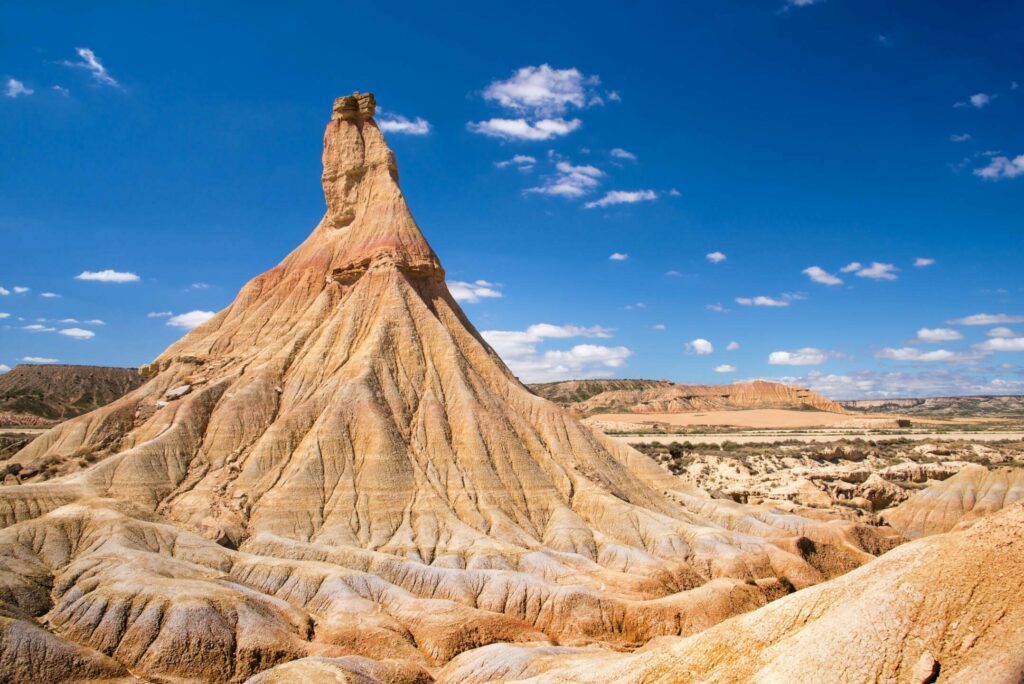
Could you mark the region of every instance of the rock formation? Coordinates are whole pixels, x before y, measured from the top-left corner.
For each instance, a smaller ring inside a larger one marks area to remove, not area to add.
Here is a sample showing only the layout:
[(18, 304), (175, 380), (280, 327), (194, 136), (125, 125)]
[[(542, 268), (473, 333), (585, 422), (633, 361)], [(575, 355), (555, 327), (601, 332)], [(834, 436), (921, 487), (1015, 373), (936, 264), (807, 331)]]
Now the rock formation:
[(30, 682), (135, 677), (160, 681), (292, 681), (316, 675), (356, 681), (428, 681), (458, 654), (492, 644), (542, 644), (548, 649), (603, 645), (629, 649), (661, 636), (686, 636), (866, 562), (894, 544), (886, 530), (843, 521), (822, 521), (717, 499), (669, 474), (644, 455), (587, 429), (565, 410), (525, 389), (475, 330), (445, 287), (444, 270), (405, 205), (394, 157), (373, 120), (373, 96), (339, 97), (324, 136), (322, 181), (328, 211), (311, 235), (277, 266), (247, 283), (230, 306), (170, 347), (143, 371), (145, 384), (109, 405), (54, 427), (16, 455), (13, 461), (38, 473), (23, 484), (0, 486), (0, 665), (11, 682)]
[(142, 381), (137, 369), (70, 365), (20, 365), (0, 376), (0, 427), (26, 427), (49, 426), (59, 421), (78, 416), (107, 404), (139, 386)]
[(1024, 500), (1024, 470), (1017, 468), (998, 468), (990, 470), (981, 465), (970, 464), (948, 479), (935, 483), (884, 514), (885, 521), (908, 537), (913, 538), (944, 532), (960, 527), (968, 527), (983, 517), (1014, 503)]
[(808, 389), (773, 382), (759, 381), (714, 386), (674, 384), (668, 381), (636, 380), (575, 380), (531, 385), (534, 392), (572, 410), (576, 415), (586, 416), (598, 413), (680, 413), (698, 411), (774, 408), (804, 410), (809, 409), (842, 413), (843, 407)]
[(593, 651), (512, 645), (492, 645), (457, 657), (440, 673), (441, 680), (470, 684), (489, 681), (666, 683), (785, 682), (892, 682), (926, 684), (933, 682), (1019, 682), (1024, 676), (1024, 603), (1019, 598), (1024, 588), (1024, 505), (1017, 504), (981, 521), (970, 530), (929, 537), (902, 546), (843, 577), (797, 593), (685, 639), (664, 637), (632, 655)]

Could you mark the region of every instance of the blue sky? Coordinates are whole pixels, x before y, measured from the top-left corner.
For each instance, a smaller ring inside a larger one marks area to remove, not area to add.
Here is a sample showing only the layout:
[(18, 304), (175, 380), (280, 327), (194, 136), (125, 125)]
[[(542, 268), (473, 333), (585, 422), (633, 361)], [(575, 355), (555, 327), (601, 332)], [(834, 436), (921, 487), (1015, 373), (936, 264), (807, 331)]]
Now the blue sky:
[(334, 97), (358, 89), (375, 91), (409, 203), (470, 317), (524, 380), (616, 376), (717, 383), (760, 377), (802, 382), (835, 397), (1024, 392), (1024, 248), (1024, 52), (1020, 48), (1023, 4), (852, 0), (718, 2), (521, 3), (486, 9), (470, 3), (309, 3), (291, 11), (261, 2), (211, 10), (207, 3), (177, 3), (174, 9), (129, 3), (0, 3), (0, 245), (0, 370), (32, 358), (116, 366), (145, 364), (208, 312), (224, 307), (246, 280), (274, 265), (313, 229), (325, 208), (319, 183), (321, 136)]

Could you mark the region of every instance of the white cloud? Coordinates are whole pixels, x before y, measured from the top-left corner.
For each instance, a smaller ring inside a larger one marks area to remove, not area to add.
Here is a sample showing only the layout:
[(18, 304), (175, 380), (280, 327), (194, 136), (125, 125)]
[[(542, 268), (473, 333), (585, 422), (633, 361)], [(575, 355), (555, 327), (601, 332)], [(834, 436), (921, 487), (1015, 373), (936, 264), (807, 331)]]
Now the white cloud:
[(740, 348), (740, 344), (738, 342), (734, 341), (730, 341), (727, 346), (726, 349), (728, 351), (734, 351)]
[(46, 326), (38, 323), (28, 324), (30, 325), (23, 326), (22, 330), (23, 329), (30, 332), (53, 332), (56, 330), (55, 328)]
[(92, 339), (96, 334), (92, 331), (76, 327), (72, 327), (70, 328), (62, 329), (57, 332), (59, 334), (77, 339), (83, 340)]
[(501, 286), (484, 280), (480, 279), (472, 282), (462, 281), (448, 281), (447, 285), (451, 294), (456, 301), (468, 303), (478, 303), (481, 299), (488, 298), (500, 298), (504, 295), (497, 289)]
[(729, 311), (728, 309), (724, 307), (719, 303), (713, 303), (705, 306), (706, 310), (717, 313), (725, 313)]
[(720, 263), (726, 260), (727, 256), (723, 253), (719, 251), (715, 251), (710, 253), (706, 254), (705, 258), (712, 263)]
[(763, 295), (752, 297), (739, 297), (734, 300), (739, 304), (745, 306), (781, 307), (785, 307), (789, 306), (789, 301), (785, 299), (778, 299)]
[(709, 355), (713, 353), (714, 349), (712, 344), (708, 340), (701, 338), (697, 338), (686, 344), (686, 348), (688, 352), (698, 355)]
[(666, 324), (662, 324), (658, 323), (660, 324), (655, 324), (651, 327), (655, 330), (662, 331), (666, 330)]
[(52, 90), (60, 95), (67, 96), (71, 93), (68, 89), (59, 85), (53, 85)]
[(957, 143), (961, 142), (965, 142), (971, 140), (972, 136), (968, 133), (961, 134), (954, 134), (950, 136), (950, 140)]
[(855, 275), (864, 278), (879, 280), (897, 280), (895, 273), (898, 269), (893, 264), (878, 262), (872, 262), (871, 266), (856, 270)]
[(1012, 159), (1012, 160), (1005, 156), (997, 156), (992, 158), (987, 166), (973, 170), (973, 174), (987, 180), (1013, 179), (1024, 174), (1024, 155), (1019, 155)]
[(13, 289), (14, 293), (19, 294), (27, 293), (30, 289), (30, 288), (22, 286), (14, 286)]
[(768, 363), (772, 365), (790, 365), (794, 366), (809, 365), (820, 365), (826, 362), (829, 355), (826, 351), (817, 348), (809, 347), (805, 347), (794, 351), (777, 351), (769, 353)]
[(974, 346), (975, 349), (987, 352), (1020, 352), (1024, 351), (1024, 337), (994, 337)]
[(618, 261), (624, 261), (629, 258), (629, 254), (616, 252), (608, 256), (609, 260)]
[(678, 197), (682, 194), (679, 190), (675, 188), (671, 188), (668, 192), (669, 195), (673, 197)]
[(206, 283), (201, 282), (191, 283), (187, 290), (202, 290), (209, 289), (210, 285)]
[(518, 170), (524, 172), (528, 172), (532, 170), (537, 161), (535, 157), (529, 155), (515, 154), (511, 159), (495, 162), (496, 168), (506, 168), (513, 165)]
[(947, 323), (957, 325), (994, 325), (1005, 324), (1024, 323), (1024, 316), (1019, 315), (997, 314), (991, 314), (981, 313), (946, 321)]
[(1008, 380), (1003, 378), (989, 379), (945, 369), (930, 368), (913, 372), (860, 370), (844, 374), (827, 374), (814, 370), (801, 377), (771, 378), (788, 384), (803, 385), (832, 399), (890, 398), (1017, 393), (1024, 391), (1024, 381)]
[(558, 161), (556, 165), (557, 174), (545, 180), (541, 186), (529, 188), (525, 192), (572, 198), (581, 196), (595, 188), (600, 184), (600, 179), (605, 175), (603, 171), (591, 165), (574, 165), (566, 161)]
[(59, 359), (52, 358), (31, 356), (27, 356), (20, 359), (24, 363), (43, 364), (49, 364), (58, 363)]
[(135, 273), (114, 271), (110, 269), (99, 271), (84, 271), (75, 277), (76, 280), (117, 283), (139, 282), (140, 278)]
[(821, 0), (785, 0), (785, 7), (804, 7), (813, 5)]
[(105, 321), (98, 319), (91, 319), (83, 321), (83, 324), (88, 325), (98, 325), (100, 326), (105, 325)]
[(672, 277), (680, 277), (683, 275), (682, 272), (675, 270), (669, 270), (664, 273), (665, 276)]
[(841, 268), (840, 271), (844, 273), (848, 273), (856, 271), (862, 268), (862, 263), (854, 261)]
[(834, 275), (817, 266), (810, 266), (801, 272), (805, 274), (813, 281), (818, 283), (832, 286), (833, 285), (838, 285), (843, 283), (843, 280)]
[(578, 129), (582, 123), (579, 119), (542, 119), (532, 123), (523, 118), (512, 119), (500, 118), (492, 118), (485, 121), (475, 122), (468, 122), (467, 127), (471, 132), (491, 137), (509, 140), (543, 141), (567, 135)]
[(8, 78), (5, 89), (5, 96), (11, 98), (16, 98), (20, 96), (29, 96), (33, 94), (34, 90), (25, 86), (23, 82), (13, 78)]
[(917, 331), (917, 341), (927, 343), (953, 341), (963, 339), (963, 335), (959, 331), (949, 328), (922, 328)]
[(543, 323), (529, 326), (525, 331), (483, 331), (482, 335), (514, 372), (528, 382), (546, 381), (571, 378), (606, 377), (614, 374), (614, 369), (621, 367), (632, 353), (628, 348), (589, 344), (578, 344), (567, 350), (550, 350), (539, 352), (537, 347), (547, 339), (564, 339), (576, 337), (607, 338), (611, 336), (611, 330), (600, 326), (584, 327), (569, 325), (560, 326)]
[(610, 152), (610, 154), (613, 158), (634, 161), (638, 158), (634, 153), (628, 151), (622, 148), (613, 148)]
[(942, 349), (925, 352), (917, 348), (908, 347), (900, 348), (885, 348), (874, 355), (878, 358), (900, 361), (923, 362), (961, 362), (974, 360), (978, 357)]
[(598, 200), (586, 203), (585, 208), (602, 208), (613, 205), (622, 204), (628, 204), (646, 201), (652, 201), (658, 198), (655, 191), (651, 190), (625, 191), (616, 190), (608, 192)]
[(930, 266), (936, 263), (935, 259), (931, 258), (921, 257), (917, 257), (914, 261), (913, 265), (918, 268)]
[(1014, 331), (1007, 327), (997, 327), (989, 330), (986, 334), (989, 337), (1014, 337), (1015, 335)]
[(0, 319), (5, 319), (10, 317), (10, 314), (5, 312), (0, 312)]
[(11, 291), (1, 286), (0, 287), (0, 296), (9, 296)]
[(61, 298), (61, 295), (57, 293), (46, 291), (48, 292), (42, 292), (39, 296), (43, 298)]
[(216, 313), (211, 311), (194, 310), (189, 312), (170, 317), (165, 325), (188, 329), (192, 329), (211, 319)]
[(993, 97), (985, 93), (977, 93), (970, 96), (969, 101), (972, 106), (976, 108), (982, 108), (990, 103)]
[(716, 366), (713, 370), (718, 373), (731, 373), (737, 371), (736, 367), (730, 364), (723, 364)]
[(0, 374), (6, 373), (10, 371), (11, 369), (10, 367), (4, 364), (0, 364)]
[(483, 92), (483, 99), (496, 102), (506, 109), (538, 117), (562, 116), (570, 109), (582, 109), (603, 102), (593, 89), (601, 83), (597, 76), (585, 76), (576, 68), (554, 69), (547, 64), (528, 66), (517, 69), (509, 79), (491, 82)]
[(381, 115), (378, 120), (378, 126), (380, 130), (386, 133), (404, 134), (411, 135), (425, 135), (429, 133), (431, 129), (429, 122), (418, 116), (413, 121), (401, 115), (395, 114)]
[(94, 81), (100, 84), (117, 88), (121, 87), (118, 81), (113, 78), (92, 50), (88, 48), (76, 48), (76, 52), (81, 60), (76, 62), (68, 61), (61, 62), (62, 65), (74, 68), (80, 68), (89, 71)]
[(147, 317), (152, 318), (160, 318), (173, 316), (171, 311), (161, 311), (159, 312), (151, 312), (147, 314)]

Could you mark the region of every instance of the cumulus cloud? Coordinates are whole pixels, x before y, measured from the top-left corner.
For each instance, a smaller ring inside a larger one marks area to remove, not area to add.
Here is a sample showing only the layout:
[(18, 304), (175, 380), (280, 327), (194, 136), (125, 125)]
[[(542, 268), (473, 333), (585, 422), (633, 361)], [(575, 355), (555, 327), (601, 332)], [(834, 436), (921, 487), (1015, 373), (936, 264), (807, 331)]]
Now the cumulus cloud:
[(994, 337), (974, 346), (975, 349), (985, 352), (1020, 352), (1024, 351), (1024, 337)]
[(89, 72), (94, 82), (98, 84), (117, 88), (121, 87), (120, 83), (111, 76), (108, 71), (91, 49), (87, 48), (76, 48), (76, 52), (81, 60), (77, 61), (62, 61), (61, 64), (69, 67), (83, 69)]
[(701, 338), (697, 338), (685, 344), (688, 352), (698, 355), (709, 355), (713, 353), (714, 349), (712, 343), (705, 339)]
[(874, 399), (939, 396), (1018, 393), (1024, 391), (1024, 381), (997, 378), (991, 379), (953, 370), (929, 368), (925, 370), (912, 372), (860, 370), (842, 374), (828, 374), (813, 370), (802, 376), (771, 378), (777, 381), (806, 387), (834, 399)]
[(987, 166), (973, 170), (974, 175), (978, 176), (986, 180), (994, 180), (1011, 179), (1016, 178), (1024, 174), (1024, 155), (1019, 155), (1011, 159), (1005, 156), (996, 156), (992, 158)]
[(566, 350), (553, 350), (539, 351), (538, 347), (549, 339), (566, 339), (576, 337), (611, 338), (611, 330), (598, 326), (584, 327), (572, 325), (555, 325), (542, 323), (529, 326), (525, 331), (503, 331), (497, 330), (483, 331), (482, 335), (512, 370), (526, 382), (537, 382), (573, 378), (607, 377), (614, 374), (615, 369), (622, 367), (633, 352), (627, 348), (620, 346), (615, 347), (593, 344), (578, 344)]
[(720, 364), (722, 365), (715, 366), (713, 370), (718, 373), (731, 373), (736, 371), (736, 367), (730, 364)]
[(713, 252), (706, 254), (705, 258), (712, 263), (720, 263), (726, 260), (727, 256), (723, 253), (719, 251), (713, 251)]
[(594, 89), (601, 83), (599, 77), (583, 75), (577, 68), (555, 69), (546, 63), (539, 66), (528, 66), (517, 69), (510, 78), (491, 82), (483, 92), (484, 99), (495, 102), (505, 109), (539, 117), (561, 116), (571, 109), (580, 109), (604, 103)]
[(39, 323), (36, 323), (23, 326), (22, 329), (27, 331), (36, 333), (45, 332), (54, 332), (57, 328), (50, 327)]
[(651, 190), (625, 191), (616, 190), (608, 192), (598, 200), (586, 203), (585, 208), (602, 208), (613, 205), (622, 204), (628, 204), (646, 201), (652, 201), (658, 198), (655, 191)]
[(627, 160), (631, 161), (635, 161), (638, 157), (633, 153), (628, 151), (622, 148), (613, 148), (610, 152), (610, 156), (617, 159)]
[(913, 265), (918, 268), (931, 266), (936, 263), (935, 259), (931, 258), (921, 257), (917, 257), (914, 261)]
[(13, 288), (13, 292), (17, 294), (21, 294), (29, 292), (30, 288), (22, 286), (14, 286)]
[(1014, 331), (1007, 327), (997, 327), (989, 330), (986, 334), (989, 337), (1012, 337), (1016, 336)]
[(527, 189), (526, 193), (534, 193), (571, 198), (579, 197), (591, 191), (600, 184), (600, 179), (604, 177), (604, 172), (591, 165), (574, 165), (566, 161), (560, 161), (556, 163), (557, 173), (544, 181), (542, 185)]
[(959, 331), (949, 328), (922, 328), (917, 331), (917, 341), (925, 343), (929, 343), (960, 340), (964, 337)]
[(996, 325), (1005, 324), (1024, 323), (1024, 316), (1018, 315), (980, 313), (946, 321), (948, 324), (961, 325)]
[(6, 312), (0, 312), (0, 319), (5, 319), (10, 317), (10, 314)]
[(149, 312), (146, 317), (153, 318), (160, 318), (173, 316), (171, 311), (160, 311), (158, 312)]
[(24, 83), (14, 78), (8, 78), (5, 88), (5, 96), (11, 98), (16, 98), (22, 96), (29, 96), (34, 94), (34, 90), (24, 85)]
[(191, 330), (212, 318), (216, 312), (199, 310), (195, 310), (189, 312), (176, 315), (169, 318), (166, 324), (171, 327), (177, 327)]
[(56, 298), (61, 298), (61, 295), (57, 293), (46, 291), (48, 292), (42, 292), (39, 296), (43, 298), (53, 299)]
[(841, 268), (840, 271), (844, 273), (848, 273), (856, 271), (862, 268), (862, 263), (854, 261)]
[(914, 347), (903, 347), (901, 348), (885, 348), (874, 355), (878, 358), (900, 361), (921, 362), (961, 362), (974, 360), (978, 357), (957, 352), (941, 349), (926, 352)]
[(789, 306), (789, 300), (785, 299), (778, 299), (762, 295), (751, 297), (739, 297), (734, 300), (739, 304), (745, 306), (778, 307), (785, 307)]
[(835, 285), (839, 285), (843, 283), (842, 279), (826, 271), (818, 266), (810, 266), (801, 272), (806, 274), (812, 281), (830, 286)]
[(75, 277), (76, 280), (116, 283), (138, 282), (140, 280), (139, 276), (134, 273), (128, 272), (121, 272), (110, 269), (99, 271), (84, 271)]
[(495, 162), (496, 168), (506, 168), (512, 166), (518, 170), (524, 172), (528, 172), (532, 170), (537, 161), (535, 157), (528, 155), (516, 154), (511, 159)]
[(629, 258), (629, 254), (616, 252), (608, 256), (609, 260), (618, 261), (624, 261)]
[(725, 313), (729, 311), (728, 309), (721, 305), (721, 303), (713, 303), (705, 306), (706, 310), (717, 313)]
[(560, 118), (546, 119), (530, 122), (523, 118), (510, 119), (506, 118), (492, 118), (485, 121), (475, 122), (468, 122), (467, 129), (474, 133), (506, 140), (543, 141), (567, 135), (578, 129), (583, 123), (578, 119), (564, 119)]
[(897, 280), (896, 271), (899, 271), (893, 264), (878, 262), (872, 262), (871, 266), (859, 268), (855, 272), (855, 276), (877, 280)]
[(772, 365), (789, 365), (793, 366), (814, 365), (821, 365), (827, 361), (829, 354), (827, 351), (812, 347), (805, 347), (794, 351), (777, 351), (769, 353), (768, 363)]
[(430, 123), (421, 117), (417, 117), (412, 120), (398, 114), (382, 114), (377, 121), (379, 129), (385, 133), (389, 133), (413, 135), (425, 135), (429, 133), (431, 129)]
[(491, 298), (501, 298), (503, 295), (499, 289), (500, 285), (485, 280), (479, 279), (471, 282), (463, 281), (448, 281), (447, 285), (451, 294), (457, 301), (467, 303), (479, 303), (482, 299)]
[(0, 374), (6, 373), (10, 371), (11, 369), (10, 367), (5, 364), (0, 364)]
[(58, 334), (74, 338), (74, 339), (85, 340), (95, 337), (95, 333), (92, 331), (76, 327), (72, 327), (59, 330)]
[(27, 356), (20, 359), (23, 363), (38, 364), (50, 364), (57, 363), (60, 361), (54, 358), (31, 356)]
[(730, 341), (727, 346), (726, 349), (728, 351), (734, 351), (740, 348), (740, 344), (738, 342), (734, 341)]

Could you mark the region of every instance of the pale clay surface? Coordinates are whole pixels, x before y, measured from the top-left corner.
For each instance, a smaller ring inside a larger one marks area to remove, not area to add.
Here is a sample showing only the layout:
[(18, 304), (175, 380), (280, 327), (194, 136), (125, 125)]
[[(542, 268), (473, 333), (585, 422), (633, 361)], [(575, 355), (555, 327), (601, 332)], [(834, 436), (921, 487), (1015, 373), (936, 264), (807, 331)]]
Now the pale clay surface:
[[(525, 677), (569, 681), (651, 680), (796, 681), (803, 675), (845, 671), (848, 682), (870, 673), (899, 682), (927, 648), (949, 673), (977, 672), (987, 654), (992, 673), (1020, 672), (1022, 516), (1019, 506), (984, 521), (975, 532), (933, 536), (872, 560), (895, 543), (891, 531), (844, 521), (824, 521), (711, 498), (631, 449), (586, 428), (567, 412), (525, 390), (473, 328), (445, 287), (443, 269), (415, 223), (399, 189), (394, 157), (372, 119), (372, 96), (339, 99), (324, 137), (323, 184), (328, 210), (321, 224), (283, 263), (249, 282), (229, 307), (173, 345), (145, 370), (147, 383), (112, 404), (49, 430), (14, 458), (24, 465), (62, 459), (74, 468), (57, 479), (0, 487), (0, 672), (11, 682), (134, 681), (374, 682), (479, 681)], [(807, 588), (862, 562), (861, 570), (769, 604), (792, 588)], [(648, 644), (634, 656), (608, 650)], [(76, 466), (84, 453), (99, 460)]]

